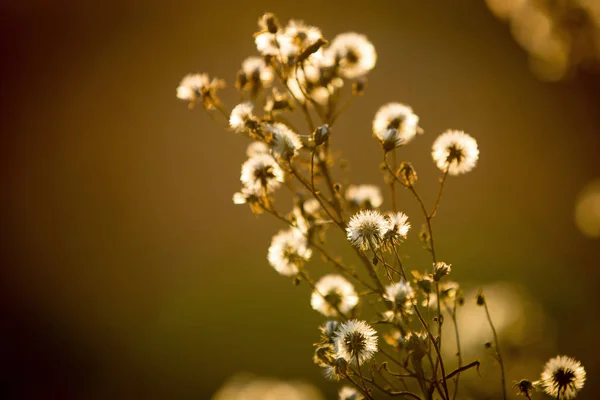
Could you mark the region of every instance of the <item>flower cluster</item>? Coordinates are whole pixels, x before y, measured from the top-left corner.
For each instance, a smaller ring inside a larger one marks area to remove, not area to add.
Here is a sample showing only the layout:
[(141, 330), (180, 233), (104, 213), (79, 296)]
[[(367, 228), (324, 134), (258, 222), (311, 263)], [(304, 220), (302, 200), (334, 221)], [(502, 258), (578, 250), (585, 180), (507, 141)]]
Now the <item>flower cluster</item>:
[[(257, 53), (246, 58), (237, 74), (235, 86), (242, 100), (229, 111), (219, 98), (217, 92), (224, 84), (203, 74), (186, 75), (177, 90), (177, 96), (193, 105), (201, 104), (206, 112), (222, 118), (232, 132), (250, 140), (240, 174), (241, 190), (233, 195), (234, 204), (247, 204), (253, 213), (272, 215), (285, 226), (272, 239), (266, 258), (274, 270), (297, 285), (310, 287), (310, 307), (328, 319), (320, 328), (320, 340), (315, 345), (314, 361), (328, 379), (345, 382), (339, 393), (341, 399), (372, 399), (381, 395), (448, 400), (458, 392), (458, 375), (478, 365), (480, 361), (463, 362), (460, 345), (456, 348), (457, 360), (442, 357), (442, 322), (448, 317), (456, 326), (456, 314), (465, 301), (461, 287), (448, 278), (454, 268), (439, 259), (434, 244), (432, 221), (437, 215), (446, 181), (473, 170), (479, 159), (479, 149), (475, 139), (462, 131), (448, 130), (432, 141), (432, 162), (441, 172), (437, 200), (428, 207), (417, 188), (417, 174), (411, 162), (396, 159), (405, 155), (404, 149), (423, 132), (420, 117), (406, 103), (394, 102), (382, 105), (372, 118), (372, 134), (380, 146), (383, 178), (392, 201), (385, 206), (381, 187), (371, 184), (339, 184), (332, 169), (340, 161), (332, 156), (336, 121), (353, 100), (366, 92), (366, 76), (377, 64), (375, 45), (366, 36), (353, 32), (342, 33), (331, 40), (324, 38), (319, 28), (294, 20), (282, 25), (274, 14), (268, 13), (259, 18), (258, 32), (254, 36)], [(549, 395), (566, 399), (573, 398), (583, 385), (586, 374), (577, 361), (560, 357), (549, 362), (539, 384)], [(432, 260), (425, 265), (413, 265), (410, 271), (403, 244), (412, 228), (408, 216), (398, 208), (397, 196), (401, 192), (414, 200), (423, 212), (424, 227), (419, 236)], [(360, 271), (332, 252), (328, 239), (335, 234), (343, 234), (360, 267)], [(314, 280), (309, 265), (315, 261), (314, 253), (335, 271)], [(498, 342), (495, 336), (495, 355), (501, 366), (502, 390), (506, 397), (505, 373)], [(276, 201), (283, 190), (292, 203), (283, 213)], [(482, 292), (476, 302), (483, 307), (495, 332)], [(522, 383), (519, 390), (529, 393), (530, 387)], [(305, 127), (298, 128), (297, 119), (305, 120)], [(376, 313), (364, 313), (366, 307), (375, 309)]]

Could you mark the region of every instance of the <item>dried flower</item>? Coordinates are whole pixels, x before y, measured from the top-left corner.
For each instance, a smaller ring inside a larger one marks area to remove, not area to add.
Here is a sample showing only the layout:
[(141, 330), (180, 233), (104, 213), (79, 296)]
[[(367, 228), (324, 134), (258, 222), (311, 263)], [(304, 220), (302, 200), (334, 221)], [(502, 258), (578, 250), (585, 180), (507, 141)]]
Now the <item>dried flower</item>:
[(583, 387), (586, 379), (586, 371), (579, 361), (567, 356), (558, 356), (551, 359), (547, 362), (541, 375), (541, 386), (546, 394), (550, 396), (566, 400), (573, 399)]
[(290, 20), (284, 29), (283, 34), (287, 36), (291, 39), (294, 44), (303, 49), (318, 41), (322, 36), (320, 29), (316, 27), (307, 25), (302, 21), (294, 20)]
[(312, 308), (326, 316), (331, 317), (339, 315), (335, 307), (343, 314), (350, 312), (358, 303), (359, 299), (353, 285), (340, 275), (330, 274), (321, 278), (315, 285), (315, 289), (312, 294), (311, 299), (311, 304)]
[(389, 151), (396, 147), (403, 145), (411, 141), (419, 131), (418, 123), (419, 118), (410, 107), (400, 103), (388, 103), (380, 108), (377, 112), (373, 121), (373, 132), (382, 145), (385, 151)]
[(255, 156), (265, 154), (269, 155), (269, 148), (267, 144), (263, 142), (258, 141), (254, 141), (248, 145), (246, 150), (246, 154), (248, 158), (251, 158)]
[(512, 386), (519, 389), (517, 395), (523, 395), (530, 399), (532, 393), (535, 389), (534, 385), (531, 381), (524, 379), (516, 383)]
[(400, 181), (404, 186), (412, 186), (417, 180), (417, 174), (411, 163), (407, 162), (402, 162), (396, 174)]
[(354, 320), (348, 320), (340, 326), (336, 335), (335, 342), (336, 356), (343, 359), (348, 363), (356, 366), (362, 364), (372, 358), (374, 354), (378, 351), (376, 331), (364, 321)]
[(391, 312), (385, 314), (388, 320), (395, 321), (399, 321), (407, 317), (412, 314), (415, 301), (415, 292), (407, 281), (399, 281), (399, 282), (386, 286), (383, 297), (391, 306)]
[(225, 86), (224, 81), (214, 78), (211, 81), (207, 73), (195, 73), (184, 76), (177, 88), (177, 99), (186, 100), (190, 102), (190, 108), (194, 105), (197, 100), (201, 100), (206, 109), (210, 109), (214, 108), (214, 104), (216, 97), (216, 91), (224, 87)]
[(389, 223), (379, 212), (372, 210), (361, 210), (351, 218), (346, 229), (347, 233), (347, 238), (351, 243), (354, 246), (364, 251), (368, 250), (369, 248), (376, 249), (382, 241), (383, 238), (389, 227)]
[(339, 66), (339, 70), (342, 77), (350, 79), (361, 77), (374, 68), (377, 59), (377, 55), (374, 47), (370, 41), (364, 35), (352, 32), (337, 35), (331, 43), (328, 51), (333, 57)]
[(237, 105), (232, 111), (230, 115), (229, 122), (230, 127), (239, 133), (246, 131), (256, 131), (259, 126), (258, 121), (253, 113), (253, 104), (249, 102), (245, 102)]
[(304, 263), (310, 259), (312, 252), (309, 248), (305, 237), (295, 229), (282, 230), (274, 236), (268, 251), (268, 261), (273, 268), (282, 275), (287, 276), (294, 276), (298, 273), (299, 269)]
[(432, 274), (434, 281), (438, 282), (442, 279), (441, 278), (449, 274), (451, 270), (451, 264), (447, 264), (443, 262), (438, 262), (433, 265), (433, 270)]
[(400, 211), (395, 213), (388, 213), (384, 216), (388, 222), (388, 229), (385, 234), (384, 238), (389, 245), (394, 246), (401, 242), (402, 240), (406, 238), (411, 226), (408, 220), (408, 216)]
[(284, 180), (284, 176), (283, 172), (275, 160), (269, 154), (260, 154), (248, 159), (242, 166), (240, 180), (248, 190), (255, 194), (261, 194), (270, 193), (277, 189)]
[(298, 135), (287, 126), (281, 123), (276, 123), (272, 124), (268, 124), (263, 127), (264, 131), (268, 132), (272, 134), (273, 146), (272, 145), (273, 154), (282, 159), (288, 161), (298, 153), (298, 149), (302, 148), (302, 143)]
[(264, 58), (252, 56), (245, 59), (242, 64), (242, 69), (241, 71), (245, 77), (245, 81), (243, 85), (241, 85), (240, 89), (248, 88), (256, 92), (261, 88), (266, 88), (270, 87), (273, 81), (274, 75), (272, 68), (266, 64)]
[(346, 191), (345, 196), (346, 200), (354, 207), (364, 209), (371, 209), (378, 208), (383, 202), (381, 191), (377, 186), (368, 184), (363, 184), (361, 185), (349, 185)]
[(435, 141), (432, 148), (432, 156), (438, 168), (443, 171), (448, 170), (449, 175), (459, 175), (471, 171), (475, 166), (478, 160), (479, 152), (476, 140), (462, 131), (452, 130), (448, 130), (439, 136)]

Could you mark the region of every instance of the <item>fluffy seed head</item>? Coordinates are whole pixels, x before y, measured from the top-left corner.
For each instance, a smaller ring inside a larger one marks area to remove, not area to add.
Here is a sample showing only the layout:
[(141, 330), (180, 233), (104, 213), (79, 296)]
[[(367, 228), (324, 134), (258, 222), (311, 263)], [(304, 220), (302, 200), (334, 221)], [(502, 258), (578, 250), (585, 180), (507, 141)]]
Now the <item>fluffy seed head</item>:
[(376, 331), (364, 321), (354, 320), (349, 320), (339, 326), (335, 339), (335, 343), (336, 357), (344, 359), (348, 363), (355, 365), (360, 365), (372, 358), (378, 350)]
[(586, 371), (579, 361), (566, 356), (558, 356), (551, 359), (547, 362), (541, 375), (541, 379), (540, 383), (545, 393), (553, 397), (567, 400), (575, 398), (584, 385), (586, 378)]
[(273, 268), (282, 275), (287, 276), (294, 276), (298, 273), (298, 269), (307, 261), (311, 258), (312, 252), (309, 248), (305, 237), (295, 229), (290, 229), (281, 231), (273, 237), (268, 252), (268, 261)]
[(254, 141), (248, 145), (246, 150), (246, 154), (248, 158), (251, 158), (255, 156), (265, 154), (269, 155), (269, 148), (267, 144), (263, 142), (258, 141)]
[(264, 58), (252, 56), (245, 59), (242, 64), (242, 70), (246, 77), (249, 84), (255, 87), (259, 85), (266, 88), (270, 87), (273, 81), (274, 76), (273, 69), (265, 63)]
[(273, 142), (272, 149), (275, 156), (287, 161), (294, 157), (302, 146), (302, 143), (298, 135), (286, 125), (281, 123), (276, 123), (272, 124), (266, 125), (262, 128), (272, 134)]
[(337, 35), (333, 40), (328, 50), (333, 58), (338, 62), (340, 74), (345, 78), (352, 79), (362, 77), (375, 67), (377, 56), (374, 46), (364, 35), (352, 32)]
[(450, 175), (459, 175), (471, 171), (475, 166), (479, 157), (479, 151), (476, 140), (464, 132), (456, 130), (448, 130), (439, 136), (435, 141), (432, 148), (432, 156), (438, 168), (445, 172), (447, 168)]
[(177, 88), (177, 97), (182, 100), (194, 101), (197, 99), (201, 98), (202, 94), (210, 85), (210, 79), (206, 73), (200, 74), (199, 73), (185, 75)]
[(346, 200), (354, 207), (363, 209), (372, 209), (377, 208), (382, 205), (383, 199), (380, 189), (376, 185), (362, 184), (360, 185), (349, 185), (346, 191), (345, 196)]
[(248, 159), (242, 166), (240, 180), (249, 191), (258, 195), (267, 193), (271, 193), (279, 187), (284, 181), (284, 174), (274, 158), (267, 154), (260, 154)]
[(408, 220), (408, 216), (400, 211), (395, 213), (387, 213), (385, 217), (389, 223), (388, 230), (385, 235), (385, 239), (390, 241), (394, 244), (397, 243), (406, 238), (411, 226)]
[(384, 299), (391, 304), (391, 312), (386, 316), (398, 319), (400, 319), (412, 314), (413, 310), (413, 306), (415, 303), (415, 292), (407, 281), (401, 281), (389, 285), (385, 288)]
[(358, 303), (359, 299), (352, 284), (340, 275), (334, 274), (330, 274), (321, 278), (316, 284), (311, 297), (311, 305), (313, 309), (329, 317), (337, 316), (338, 313), (335, 308), (334, 305), (344, 314), (350, 312)]
[(249, 102), (245, 102), (237, 105), (232, 111), (230, 115), (229, 122), (230, 127), (239, 133), (248, 130), (255, 130), (258, 126), (256, 119), (253, 113), (253, 104)]
[(403, 145), (411, 141), (419, 131), (418, 123), (420, 118), (413, 112), (412, 108), (400, 103), (388, 103), (380, 108), (377, 112), (373, 121), (373, 132), (376, 137), (381, 143), (385, 150), (389, 151), (396, 147)]
[(387, 231), (389, 227), (389, 223), (379, 212), (372, 210), (361, 210), (351, 218), (346, 229), (347, 233), (347, 238), (353, 246), (357, 247), (365, 251), (372, 247), (374, 249), (378, 247)]

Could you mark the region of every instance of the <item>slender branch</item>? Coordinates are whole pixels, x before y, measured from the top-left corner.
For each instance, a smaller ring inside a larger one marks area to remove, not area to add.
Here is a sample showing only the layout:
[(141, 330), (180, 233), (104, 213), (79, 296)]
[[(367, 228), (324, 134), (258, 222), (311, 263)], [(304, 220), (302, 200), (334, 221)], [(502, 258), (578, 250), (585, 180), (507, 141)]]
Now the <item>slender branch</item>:
[(489, 310), (487, 305), (487, 301), (484, 300), (483, 305), (485, 309), (488, 321), (493, 333), (495, 344), (495, 349), (498, 361), (500, 365), (501, 371), (501, 378), (503, 395), (503, 399), (506, 400), (507, 397), (506, 392), (506, 388), (505, 373), (504, 364), (501, 355), (499, 347), (499, 342), (497, 332), (493, 324)]
[(447, 375), (446, 374), (446, 379), (450, 379), (454, 376), (459, 374), (464, 371), (476, 366), (478, 369), (480, 365), (480, 362), (476, 360), (476, 361), (470, 363), (464, 366), (458, 368)]

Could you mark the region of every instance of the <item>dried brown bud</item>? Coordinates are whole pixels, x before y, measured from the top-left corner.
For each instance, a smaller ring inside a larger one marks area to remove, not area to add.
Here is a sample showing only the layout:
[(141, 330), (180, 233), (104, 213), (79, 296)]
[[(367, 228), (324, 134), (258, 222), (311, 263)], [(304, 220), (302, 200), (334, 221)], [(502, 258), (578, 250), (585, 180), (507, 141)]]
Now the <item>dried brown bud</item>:
[(451, 270), (451, 265), (449, 265), (443, 262), (437, 262), (433, 267), (433, 272), (432, 274), (434, 281), (438, 282), (442, 279), (441, 278), (449, 274)]
[(356, 96), (363, 95), (365, 91), (366, 85), (366, 78), (361, 78), (352, 83), (352, 95)]
[(313, 135), (313, 139), (315, 146), (318, 146), (324, 143), (329, 139), (330, 133), (329, 124), (325, 124), (320, 126), (314, 131)]
[(301, 63), (305, 60), (312, 54), (316, 52), (323, 46), (329, 43), (328, 42), (328, 41), (323, 38), (318, 38), (317, 41), (308, 46), (296, 59), (296, 63)]
[(414, 185), (417, 180), (417, 174), (413, 167), (411, 163), (407, 162), (402, 162), (396, 173), (396, 175), (402, 184), (406, 186), (410, 186)]
[(484, 303), (486, 303), (484, 295), (482, 290), (479, 290), (476, 296), (476, 301), (477, 305), (481, 306), (486, 304)]
[(274, 34), (279, 30), (280, 26), (280, 25), (276, 17), (273, 13), (267, 12), (260, 18), (259, 22), (259, 26), (265, 30), (267, 30), (269, 33)]

